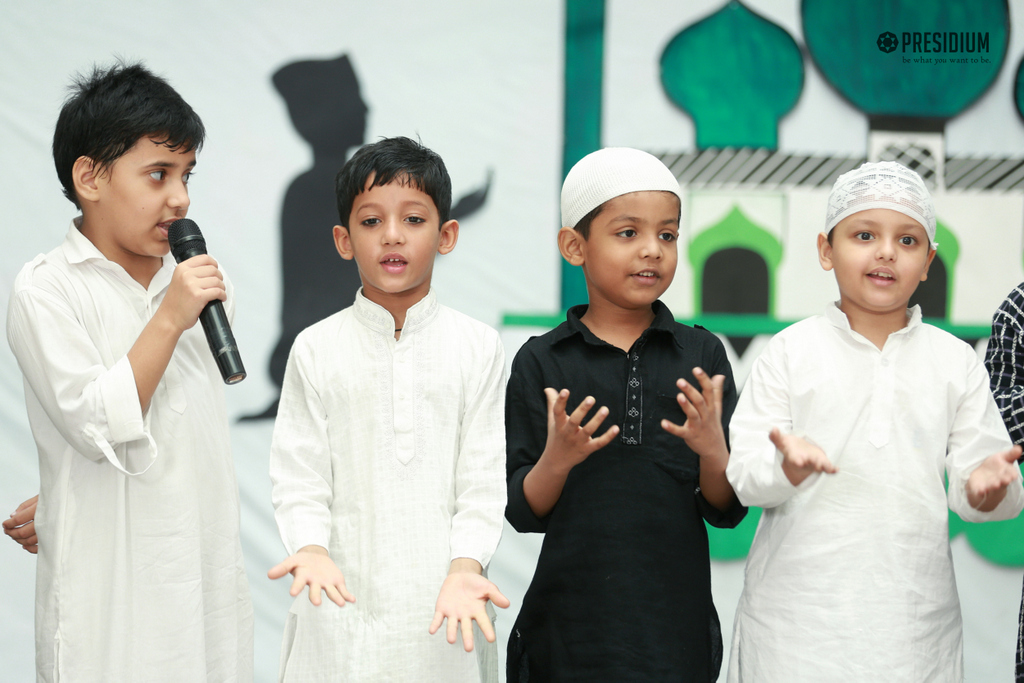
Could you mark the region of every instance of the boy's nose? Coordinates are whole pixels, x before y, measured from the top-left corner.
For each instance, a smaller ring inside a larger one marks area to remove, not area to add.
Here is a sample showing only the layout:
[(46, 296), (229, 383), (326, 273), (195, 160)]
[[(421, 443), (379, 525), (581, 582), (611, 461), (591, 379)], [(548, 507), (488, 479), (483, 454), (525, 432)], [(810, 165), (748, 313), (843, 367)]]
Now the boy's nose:
[(662, 242), (656, 236), (652, 238), (644, 239), (641, 245), (640, 256), (648, 258), (660, 258), (662, 255)]
[(169, 205), (176, 209), (184, 215), (190, 205), (190, 199), (187, 188), (187, 184), (181, 183), (174, 189), (169, 198)]
[(384, 229), (382, 232), (382, 238), (385, 244), (394, 244), (404, 242), (404, 234), (401, 228), (399, 221), (391, 220), (385, 221)]
[(877, 252), (878, 258), (888, 260), (893, 260), (897, 252), (896, 251), (895, 245), (891, 240), (883, 239), (879, 239), (877, 242)]

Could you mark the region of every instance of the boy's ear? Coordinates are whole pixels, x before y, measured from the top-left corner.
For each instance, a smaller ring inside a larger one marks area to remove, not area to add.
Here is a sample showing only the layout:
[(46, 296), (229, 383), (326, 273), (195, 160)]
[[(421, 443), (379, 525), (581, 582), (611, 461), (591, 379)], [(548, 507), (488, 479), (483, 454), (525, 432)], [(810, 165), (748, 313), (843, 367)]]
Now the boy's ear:
[(438, 248), (438, 253), (442, 255), (450, 253), (456, 245), (458, 239), (459, 227), (457, 220), (451, 219), (440, 226), (440, 238)]
[(817, 242), (817, 246), (819, 258), (819, 262), (823, 269), (827, 271), (833, 269), (832, 258), (832, 246), (828, 241), (828, 235), (824, 232), (818, 234)]
[(92, 157), (80, 156), (74, 163), (72, 171), (72, 179), (78, 200), (97, 201), (99, 194), (98, 179), (100, 174), (100, 170)]
[(583, 242), (585, 241), (581, 235), (573, 228), (567, 227), (562, 227), (559, 232), (557, 238), (559, 250), (564, 259), (572, 265), (577, 266), (583, 265), (584, 261)]
[(920, 280), (923, 281), (927, 280), (928, 271), (933, 260), (936, 254), (936, 249), (931, 248), (928, 255), (923, 272), (921, 276)]
[(333, 229), (333, 235), (336, 248), (339, 254), (343, 259), (350, 260), (354, 259), (354, 252), (352, 248), (352, 243), (348, 229), (340, 225), (335, 225)]

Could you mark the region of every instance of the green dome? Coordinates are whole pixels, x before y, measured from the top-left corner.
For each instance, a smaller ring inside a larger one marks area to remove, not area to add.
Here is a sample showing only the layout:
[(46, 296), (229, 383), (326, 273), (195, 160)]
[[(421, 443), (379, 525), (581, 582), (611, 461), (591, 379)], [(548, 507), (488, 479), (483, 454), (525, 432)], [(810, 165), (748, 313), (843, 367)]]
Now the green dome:
[(949, 119), (960, 113), (981, 95), (996, 78), (1007, 51), (1009, 24), (1007, 0), (803, 0), (801, 10), (805, 40), (812, 57), (827, 80), (857, 108), (871, 116)]
[(736, 0), (731, 0), (720, 10), (683, 30), (670, 41), (661, 56), (661, 80), (667, 96), (694, 119), (698, 147), (752, 147), (777, 148), (778, 121), (796, 105), (803, 85), (803, 65), (801, 52), (795, 41), (784, 29), (753, 12)]

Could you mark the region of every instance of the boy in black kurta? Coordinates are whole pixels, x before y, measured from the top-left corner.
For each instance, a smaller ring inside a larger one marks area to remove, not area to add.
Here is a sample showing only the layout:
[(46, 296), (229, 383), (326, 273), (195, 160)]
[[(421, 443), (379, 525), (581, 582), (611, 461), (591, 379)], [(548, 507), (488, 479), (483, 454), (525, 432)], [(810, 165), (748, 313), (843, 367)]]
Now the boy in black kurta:
[[(508, 502), (506, 516), (517, 531), (547, 533), (535, 574), (512, 632), (508, 652), (508, 681), (715, 681), (722, 660), (722, 640), (711, 596), (707, 533), (703, 523), (734, 527), (745, 515), (723, 473), (729, 457), (724, 432), (737, 398), (730, 367), (720, 340), (705, 330), (676, 323), (667, 307), (657, 300), (671, 282), (675, 270), (680, 202), (677, 180), (658, 159), (634, 149), (605, 149), (585, 157), (568, 173), (562, 193), (563, 228), (559, 234), (559, 249), (569, 262), (584, 267), (590, 304), (570, 309), (565, 324), (524, 344), (513, 363), (506, 403)], [(613, 425), (598, 434), (605, 421)]]

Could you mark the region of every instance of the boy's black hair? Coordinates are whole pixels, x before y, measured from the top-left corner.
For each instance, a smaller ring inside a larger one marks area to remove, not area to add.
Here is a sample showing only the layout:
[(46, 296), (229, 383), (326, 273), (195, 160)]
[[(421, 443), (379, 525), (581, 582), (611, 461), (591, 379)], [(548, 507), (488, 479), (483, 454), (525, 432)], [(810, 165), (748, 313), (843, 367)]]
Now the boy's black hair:
[[(418, 189), (431, 197), (438, 212), (441, 226), (449, 220), (451, 205), (451, 181), (443, 161), (439, 155), (421, 144), (406, 137), (382, 138), (359, 149), (337, 174), (335, 185), (340, 224), (347, 229), (354, 200), (358, 194), (375, 186), (383, 186), (395, 181)], [(368, 188), (365, 184), (372, 174), (374, 179)]]
[[(600, 204), (582, 217), (573, 229), (585, 240), (589, 239), (590, 226), (595, 218), (603, 211), (609, 200)], [(680, 202), (679, 214), (677, 217), (677, 221), (681, 219), (681, 204)]]
[(95, 66), (90, 74), (77, 76), (69, 88), (70, 93), (62, 108), (56, 124), (52, 149), (57, 172), (65, 196), (80, 208), (72, 177), (74, 163), (82, 156), (92, 159), (100, 170), (107, 169), (145, 136), (175, 151), (201, 150), (206, 131), (199, 116), (164, 79), (154, 74), (140, 63), (118, 63), (106, 68)]

